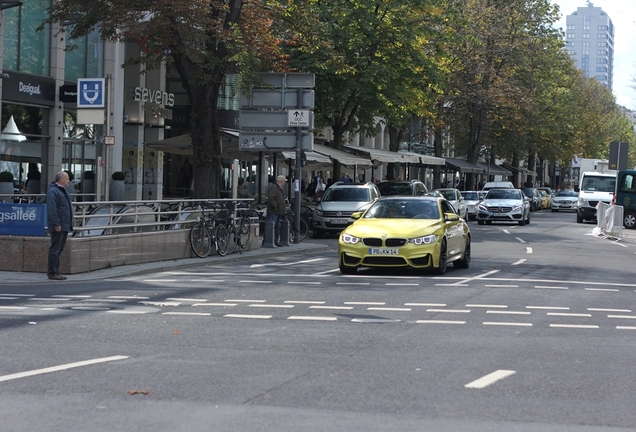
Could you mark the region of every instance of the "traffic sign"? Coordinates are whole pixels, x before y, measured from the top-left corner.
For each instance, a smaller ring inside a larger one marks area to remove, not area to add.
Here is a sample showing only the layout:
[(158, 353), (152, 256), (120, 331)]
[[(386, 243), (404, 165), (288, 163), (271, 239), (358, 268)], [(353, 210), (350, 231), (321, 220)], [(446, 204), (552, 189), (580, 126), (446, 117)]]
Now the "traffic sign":
[[(242, 129), (239, 134), (239, 150), (246, 151), (268, 151), (272, 152), (284, 150), (291, 150), (296, 148), (296, 135), (289, 133), (263, 132), (244, 132)], [(309, 151), (313, 150), (313, 133), (302, 133), (302, 149)]]
[(310, 126), (310, 117), (312, 121), (313, 118), (311, 111), (307, 110), (293, 109), (287, 110), (288, 116), (288, 125), (295, 127), (304, 127), (313, 128), (313, 121), (312, 122)]
[(312, 73), (258, 73), (259, 78), (267, 84), (273, 87), (290, 88), (313, 88), (315, 83), (315, 75)]
[(77, 81), (78, 92), (77, 90), (77, 108), (105, 108), (105, 78), (79, 78)]
[[(281, 89), (252, 89), (251, 96), (240, 94), (240, 104), (241, 108), (283, 109), (297, 107), (297, 95), (296, 91), (284, 91)], [(314, 109), (315, 94), (314, 90), (303, 89), (303, 94), (302, 107), (297, 108), (310, 109)]]
[[(240, 129), (247, 131), (252, 129), (263, 130), (288, 130), (292, 127), (296, 127), (313, 128), (313, 112), (306, 110), (272, 111), (253, 110), (240, 110), (239, 123)], [(292, 112), (303, 112), (303, 116), (304, 124), (294, 124), (290, 123), (290, 118)], [(292, 130), (290, 133), (294, 133)]]
[(115, 136), (104, 136), (104, 145), (115, 145)]

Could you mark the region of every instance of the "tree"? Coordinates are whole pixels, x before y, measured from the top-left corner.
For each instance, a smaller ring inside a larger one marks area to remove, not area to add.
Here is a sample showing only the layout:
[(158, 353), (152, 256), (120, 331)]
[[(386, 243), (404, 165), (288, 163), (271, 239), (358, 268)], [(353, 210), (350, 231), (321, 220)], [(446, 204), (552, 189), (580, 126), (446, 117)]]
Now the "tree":
[(51, 16), (44, 23), (59, 23), (70, 20), (77, 22), (70, 29), (70, 39), (75, 39), (97, 29), (102, 39), (109, 41), (137, 41), (142, 47), (140, 57), (127, 60), (126, 64), (141, 64), (150, 70), (164, 64), (176, 71), (189, 98), (192, 110), (191, 128), (195, 167), (196, 198), (219, 198), (222, 179), (220, 127), (217, 115), (217, 100), (223, 79), (230, 67), (237, 67), (249, 75), (251, 70), (272, 69), (277, 59), (277, 41), (271, 37), (268, 9), (256, 0), (193, 0), (189, 1), (155, 0), (59, 0), (50, 9)]

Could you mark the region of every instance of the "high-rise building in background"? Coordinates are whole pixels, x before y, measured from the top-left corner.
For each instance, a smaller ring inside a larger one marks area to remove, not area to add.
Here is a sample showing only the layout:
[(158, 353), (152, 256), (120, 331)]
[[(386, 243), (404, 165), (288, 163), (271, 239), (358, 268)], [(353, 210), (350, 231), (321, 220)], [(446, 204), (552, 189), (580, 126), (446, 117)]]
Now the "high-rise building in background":
[(595, 78), (611, 90), (613, 85), (614, 36), (614, 28), (611, 18), (599, 7), (595, 7), (589, 0), (587, 6), (577, 8), (577, 11), (566, 16), (566, 47), (570, 55), (575, 59), (577, 67), (583, 71), (587, 77)]

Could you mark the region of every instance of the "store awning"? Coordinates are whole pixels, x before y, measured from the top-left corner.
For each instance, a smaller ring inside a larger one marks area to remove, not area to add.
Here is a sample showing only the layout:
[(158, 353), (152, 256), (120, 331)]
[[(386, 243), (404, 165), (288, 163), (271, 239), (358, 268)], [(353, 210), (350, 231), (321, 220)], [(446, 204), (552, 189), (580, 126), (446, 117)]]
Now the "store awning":
[(446, 162), (444, 158), (437, 157), (428, 155), (411, 152), (405, 152), (401, 151), (397, 153), (404, 154), (410, 156), (418, 157), (420, 161), (419, 163), (426, 165), (445, 165)]
[(500, 175), (504, 177), (512, 176), (513, 174), (511, 171), (500, 166), (493, 164), (488, 165), (487, 163), (483, 162), (478, 162), (476, 165), (484, 170), (485, 173), (492, 175)]
[[(328, 165), (332, 165), (332, 160), (326, 156), (313, 151), (305, 151), (306, 160), (308, 164), (314, 163), (315, 164)], [(289, 159), (295, 159), (295, 151), (283, 151), (282, 154), (284, 158)]]
[(502, 164), (504, 168), (513, 172), (518, 172), (522, 174), (523, 175), (536, 177), (537, 173), (524, 167), (515, 167), (511, 165), (507, 164)]
[(421, 155), (415, 153), (399, 152), (395, 152), (358, 146), (347, 145), (346, 148), (360, 155), (367, 156), (370, 160), (385, 163), (413, 163), (417, 164), (421, 163), (420, 158)]
[(467, 161), (463, 159), (446, 158), (446, 164), (463, 174), (464, 173), (471, 173), (484, 174), (487, 172), (482, 167), (472, 164)]
[(351, 166), (370, 166), (373, 164), (370, 160), (356, 156), (356, 155), (348, 153), (338, 150), (322, 145), (318, 144), (313, 144), (313, 151), (322, 155), (327, 156), (332, 160), (336, 160), (344, 165)]
[[(144, 145), (149, 148), (160, 151), (175, 154), (188, 155), (193, 156), (192, 139), (190, 134), (186, 134), (151, 142), (145, 142)], [(235, 159), (254, 160), (254, 155), (247, 155), (243, 156), (244, 152), (238, 153), (238, 140), (239, 132), (234, 130), (222, 128), (221, 133), (226, 138), (223, 142), (222, 157)], [(231, 139), (227, 143), (227, 138)]]

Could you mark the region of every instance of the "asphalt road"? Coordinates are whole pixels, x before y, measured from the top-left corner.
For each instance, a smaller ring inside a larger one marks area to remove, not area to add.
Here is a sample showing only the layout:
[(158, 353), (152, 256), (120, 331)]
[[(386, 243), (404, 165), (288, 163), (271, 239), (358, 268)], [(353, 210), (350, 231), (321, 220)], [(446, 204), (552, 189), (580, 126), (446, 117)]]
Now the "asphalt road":
[[(354, 276), (339, 275), (335, 250), (271, 257), (97, 281), (71, 281), (66, 284), (36, 283), (0, 286), (0, 413), (2, 431), (124, 431), (175, 430), (263, 431), (328, 430), (366, 431), (409, 430), (452, 431), (583, 431), (636, 430), (636, 377), (633, 361), (636, 354), (636, 281), (633, 267), (636, 245), (631, 234), (621, 243), (589, 235), (593, 224), (576, 224), (574, 214), (534, 212), (530, 226), (471, 224), (473, 259), (470, 269), (449, 269), (443, 278), (422, 272), (361, 270)], [(336, 247), (334, 237), (318, 241)]]

